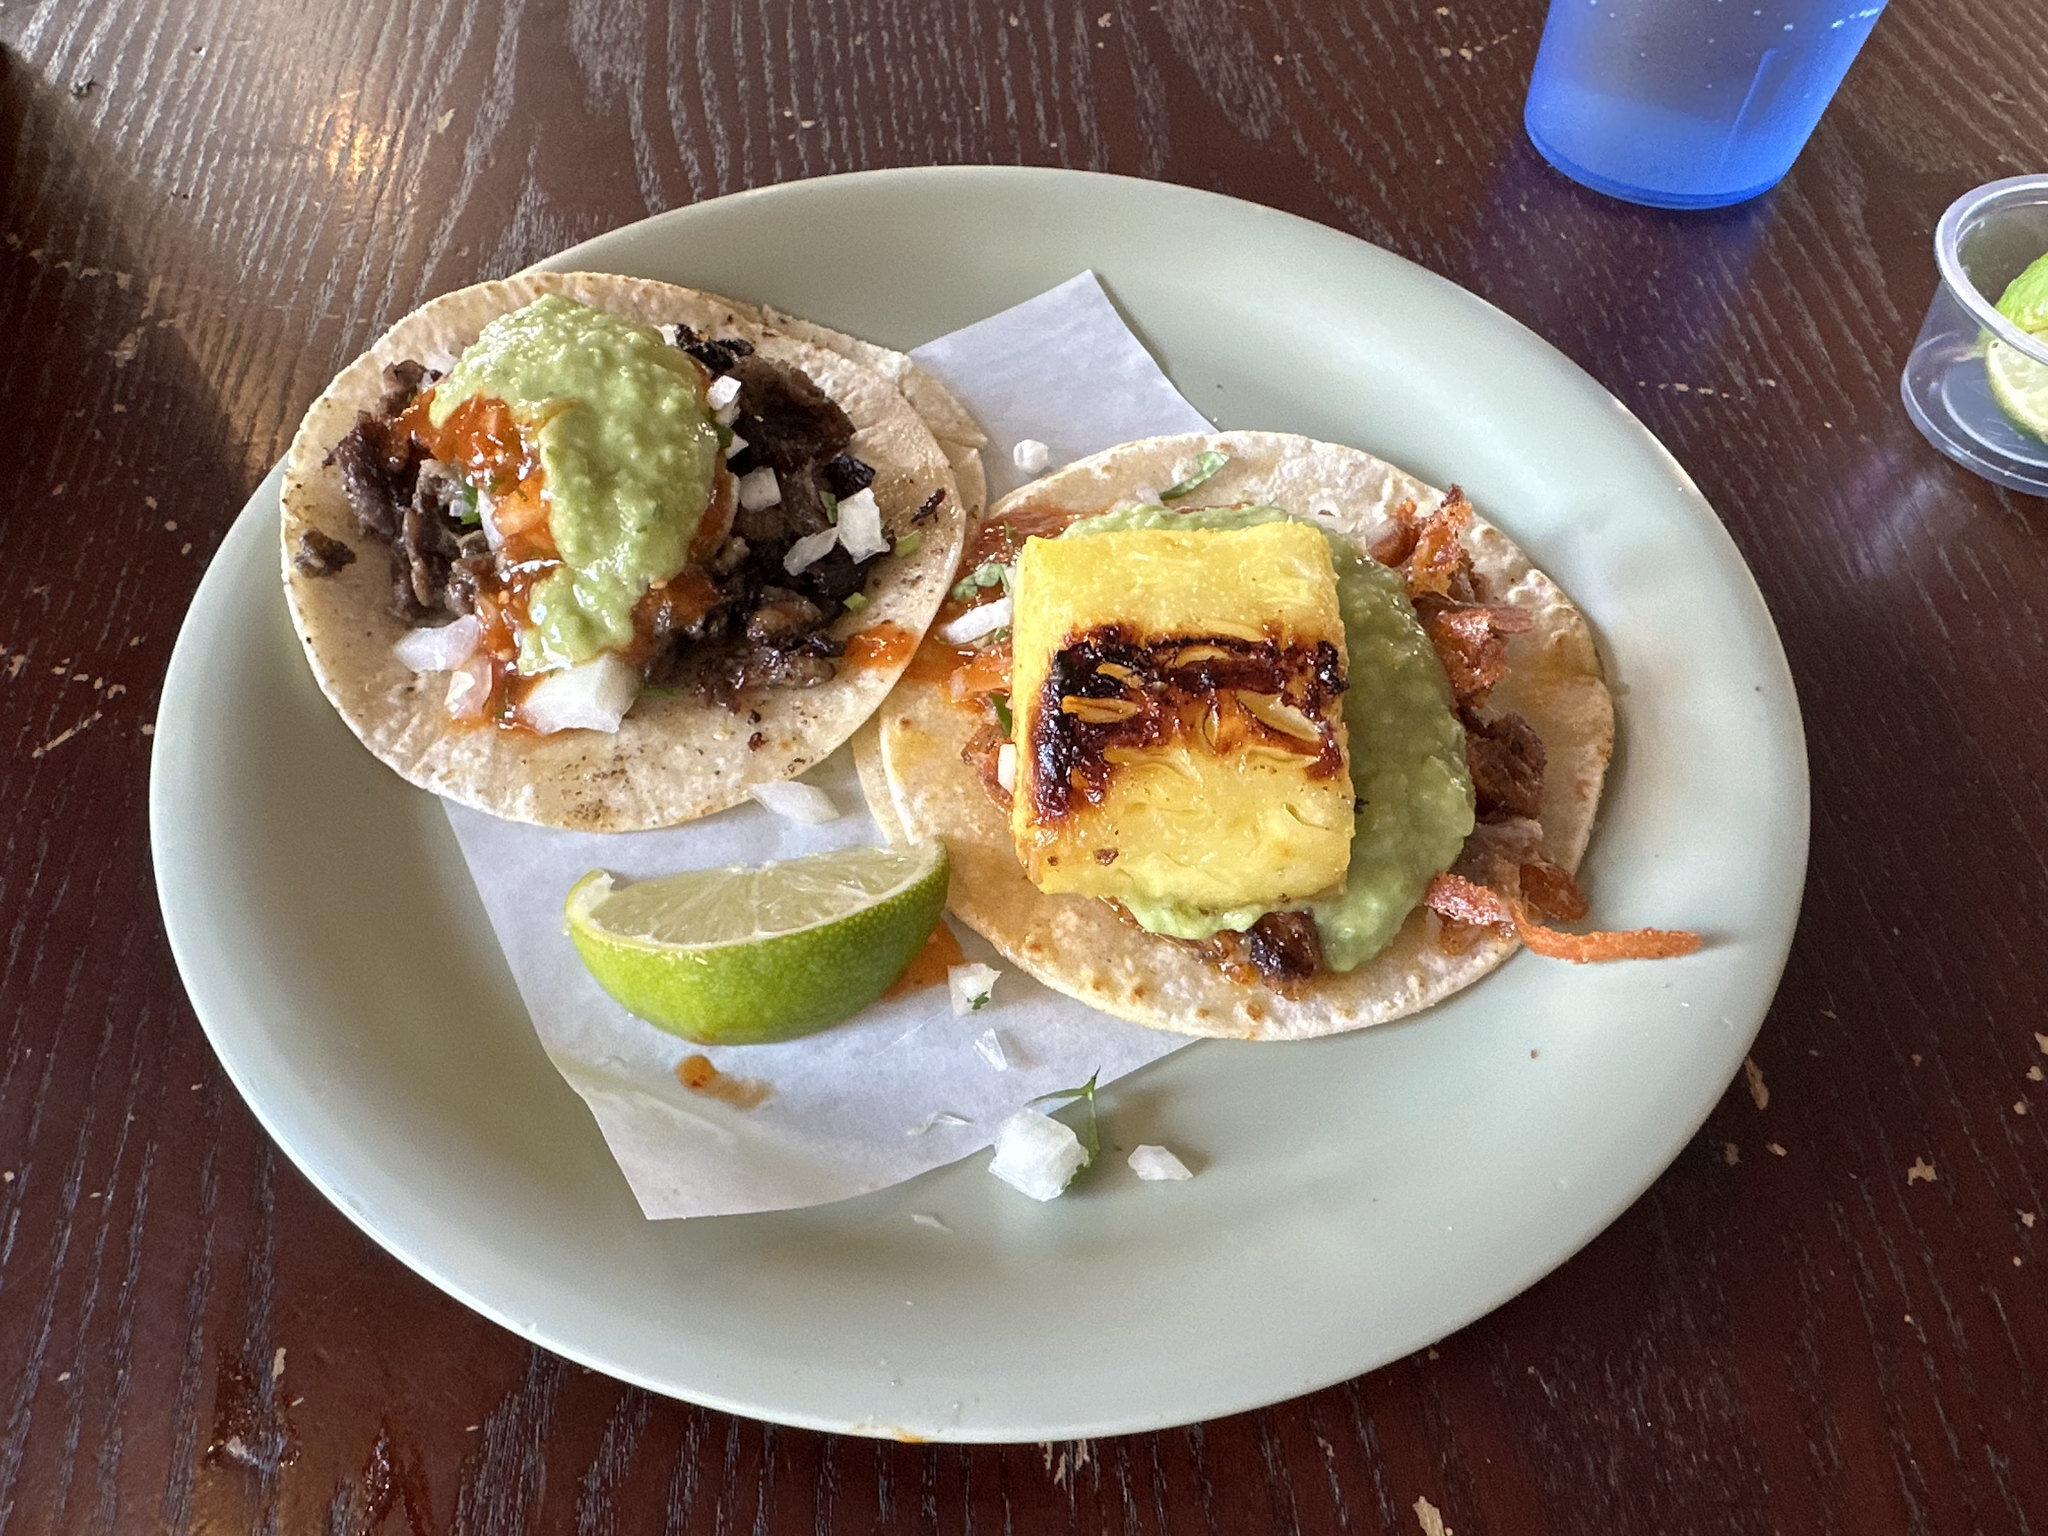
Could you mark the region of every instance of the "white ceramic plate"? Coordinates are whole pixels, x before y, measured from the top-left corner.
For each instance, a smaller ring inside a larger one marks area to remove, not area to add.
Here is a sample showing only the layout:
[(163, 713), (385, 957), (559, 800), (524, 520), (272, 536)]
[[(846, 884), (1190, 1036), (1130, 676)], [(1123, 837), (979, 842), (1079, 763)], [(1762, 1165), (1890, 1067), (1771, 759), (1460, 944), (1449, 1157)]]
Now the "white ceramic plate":
[(276, 475), (253, 496), (201, 584), (171, 663), (156, 733), (151, 829), (165, 922), (195, 1008), (234, 1083), (288, 1156), (367, 1233), (431, 1281), (525, 1337), (612, 1375), (707, 1405), (808, 1427), (965, 1440), (1037, 1440), (1161, 1428), (1281, 1400), (1388, 1362), (1480, 1316), (1559, 1264), (1624, 1209), (1676, 1155), (1737, 1070), (1774, 990), (1793, 933), (1808, 840), (1807, 776), (1797, 703), (1770, 618), (1730, 539), (1683, 472), (1628, 412), (1562, 355), (1482, 301), (1395, 256), (1299, 219), (1185, 188), (1055, 171), (968, 167), (881, 172), (770, 188), (669, 213), (588, 243), (549, 264), (633, 272), (767, 301), (896, 347), (912, 346), (1094, 267), (1187, 396), (1226, 426), (1290, 429), (1367, 448), (1437, 484), (1461, 483), (1589, 612), (1618, 686), (1621, 740), (1585, 878), (1602, 924), (1696, 926), (1710, 944), (1688, 961), (1578, 968), (1522, 955), (1471, 991), (1411, 1022), (1302, 1046), (1201, 1043), (1116, 1086), (1104, 1106), (1116, 1142), (1165, 1141), (1199, 1171), (1191, 1184), (1139, 1184), (1116, 1157), (1066, 1199), (1040, 1207), (997, 1184), (974, 1158), (898, 1188), (818, 1210), (658, 1225), (641, 1220), (587, 1112), (540, 1052), (439, 807), (364, 753), (318, 693), (288, 626), (276, 567)]

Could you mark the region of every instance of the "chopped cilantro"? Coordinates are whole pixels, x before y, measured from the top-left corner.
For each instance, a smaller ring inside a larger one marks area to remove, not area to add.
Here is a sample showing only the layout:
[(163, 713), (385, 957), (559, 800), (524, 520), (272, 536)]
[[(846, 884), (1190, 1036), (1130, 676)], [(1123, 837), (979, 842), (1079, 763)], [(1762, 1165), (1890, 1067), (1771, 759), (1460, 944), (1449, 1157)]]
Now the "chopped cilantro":
[(838, 498), (832, 493), (828, 491), (821, 491), (820, 493), (826, 514), (829, 522), (836, 525), (838, 521)]
[(1014, 734), (1013, 716), (1010, 705), (1009, 696), (1006, 692), (993, 692), (989, 696), (999, 723), (1006, 734)]
[(914, 530), (899, 537), (895, 542), (894, 553), (899, 556), (907, 558), (916, 554), (921, 548), (923, 540), (921, 533)]
[(1077, 1087), (1058, 1090), (1036, 1097), (1029, 1102), (1034, 1105), (1054, 1101), (1086, 1101), (1087, 1116), (1081, 1139), (1087, 1156), (1081, 1167), (1085, 1169), (1093, 1164), (1100, 1154), (1099, 1122), (1095, 1102), (1099, 1069), (1084, 1083)]
[(996, 562), (985, 562), (954, 585), (951, 595), (957, 601), (969, 601), (976, 595), (977, 591), (1001, 584), (1008, 590), (1008, 567)]

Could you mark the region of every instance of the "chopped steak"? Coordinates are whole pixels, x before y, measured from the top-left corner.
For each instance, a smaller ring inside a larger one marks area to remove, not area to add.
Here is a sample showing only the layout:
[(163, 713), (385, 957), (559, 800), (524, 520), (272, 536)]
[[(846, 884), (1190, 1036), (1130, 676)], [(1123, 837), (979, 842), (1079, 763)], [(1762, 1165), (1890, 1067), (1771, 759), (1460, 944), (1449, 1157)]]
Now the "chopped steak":
[(363, 533), (389, 546), (399, 536), (400, 504), (411, 496), (415, 457), (411, 443), (392, 444), (391, 421), (363, 413), (349, 432), (331, 450), (326, 460), (338, 468), (347, 499)]
[(1484, 720), (1469, 708), (1459, 711), (1466, 730), (1466, 756), (1474, 787), (1477, 817), (1483, 822), (1509, 817), (1538, 818), (1541, 812), (1542, 788), (1547, 755), (1541, 737), (1516, 713)]
[(674, 327), (677, 334), (675, 344), (694, 359), (713, 377), (731, 371), (739, 359), (753, 354), (752, 344), (743, 338), (731, 337), (713, 340), (701, 338), (695, 330), (686, 324), (679, 324)]
[(380, 402), (379, 415), (386, 417), (395, 417), (411, 404), (425, 386), (438, 380), (441, 375), (417, 360), (406, 359), (385, 366), (380, 377), (384, 392)]
[[(871, 486), (875, 476), (873, 468), (861, 460), (842, 452), (824, 464), (822, 474), (825, 488), (840, 499), (846, 499)], [(934, 498), (944, 495), (941, 489), (933, 493)]]
[(840, 455), (854, 435), (854, 425), (844, 411), (803, 372), (759, 355), (739, 357), (728, 371), (741, 382), (735, 431), (779, 474), (826, 462)]
[(771, 586), (762, 590), (762, 603), (745, 620), (745, 633), (748, 640), (758, 646), (774, 647), (785, 644), (813, 632), (822, 625), (824, 614), (818, 606), (800, 594)]
[(342, 541), (332, 538), (317, 528), (308, 527), (301, 533), (293, 560), (294, 565), (302, 574), (316, 578), (332, 576), (356, 560), (355, 550)]
[(750, 690), (776, 686), (813, 687), (831, 680), (838, 672), (834, 659), (843, 649), (843, 645), (821, 632), (808, 636), (788, 649), (743, 643), (724, 646), (699, 659), (696, 676), (699, 690), (706, 699), (738, 711), (741, 695)]

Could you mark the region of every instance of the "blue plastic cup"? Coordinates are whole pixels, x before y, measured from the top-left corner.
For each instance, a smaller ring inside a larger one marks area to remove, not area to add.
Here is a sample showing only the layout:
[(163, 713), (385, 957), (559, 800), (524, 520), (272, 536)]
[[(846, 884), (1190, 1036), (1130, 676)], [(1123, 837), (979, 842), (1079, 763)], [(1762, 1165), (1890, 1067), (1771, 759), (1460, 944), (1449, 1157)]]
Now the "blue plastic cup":
[(1618, 198), (1658, 207), (1707, 208), (1739, 202), (1771, 188), (1788, 172), (1880, 13), (1885, 0), (1552, 0), (1528, 95), (1524, 123), (1535, 148), (1558, 170), (1590, 188)]

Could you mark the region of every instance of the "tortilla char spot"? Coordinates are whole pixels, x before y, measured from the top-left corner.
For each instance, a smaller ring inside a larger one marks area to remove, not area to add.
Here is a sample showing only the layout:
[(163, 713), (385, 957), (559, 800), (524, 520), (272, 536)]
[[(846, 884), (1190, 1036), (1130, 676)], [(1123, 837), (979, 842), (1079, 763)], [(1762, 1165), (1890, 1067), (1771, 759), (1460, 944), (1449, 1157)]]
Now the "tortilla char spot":
[(1251, 1003), (1246, 1006), (1244, 1010), (1245, 1017), (1254, 1023), (1263, 1022), (1267, 1016), (1266, 1010), (1257, 1003)]
[(1149, 995), (1149, 989), (1142, 983), (1136, 983), (1130, 987), (1127, 994), (1133, 1002), (1142, 1001)]

